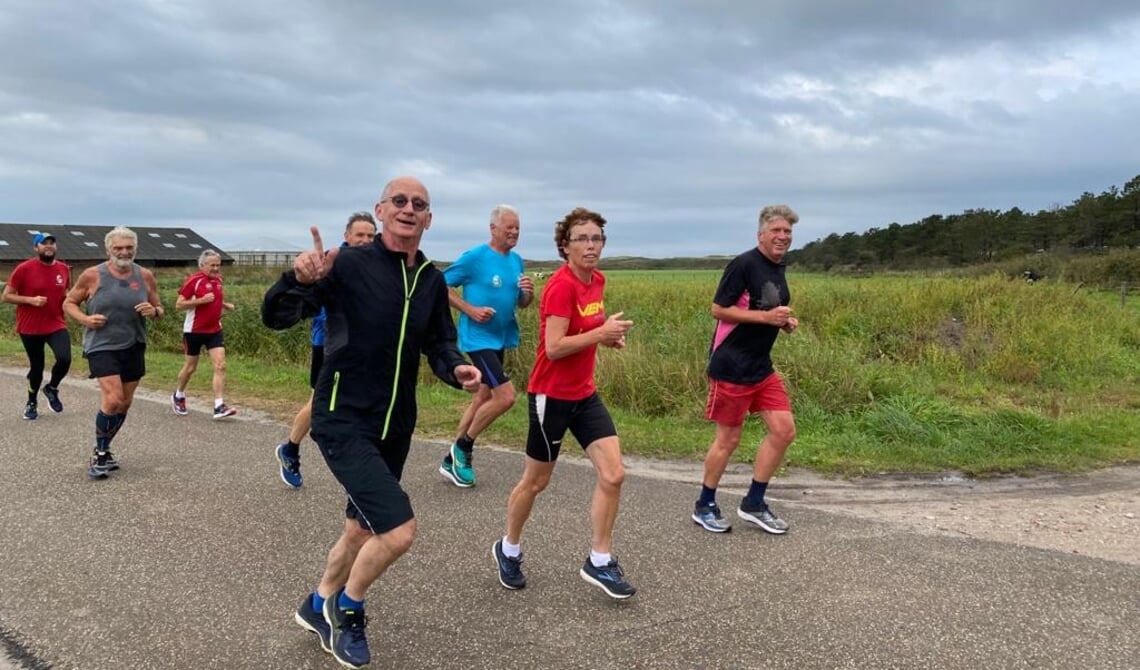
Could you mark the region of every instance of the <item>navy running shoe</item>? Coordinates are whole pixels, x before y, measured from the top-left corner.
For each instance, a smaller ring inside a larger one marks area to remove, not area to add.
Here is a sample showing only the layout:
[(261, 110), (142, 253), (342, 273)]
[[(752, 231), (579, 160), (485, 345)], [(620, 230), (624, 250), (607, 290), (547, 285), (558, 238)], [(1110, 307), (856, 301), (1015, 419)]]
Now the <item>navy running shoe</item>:
[(521, 569), (522, 557), (507, 557), (502, 550), (502, 538), (493, 543), (492, 554), (497, 566), (499, 581), (503, 587), (512, 590), (523, 589), (526, 585), (526, 580)]
[(33, 401), (31, 401), (26, 404), (25, 409), (23, 413), (23, 419), (28, 420), (34, 420), (38, 418), (37, 404)]
[(185, 416), (189, 414), (185, 397), (178, 398), (176, 394), (172, 394), (171, 399), (171, 405), (174, 413), (180, 416)]
[(63, 405), (59, 396), (58, 389), (49, 385), (45, 385), (42, 389), (42, 391), (45, 396), (52, 411), (56, 413), (61, 413), (63, 410)]
[(213, 413), (213, 420), (221, 420), (237, 415), (237, 410), (224, 404), (215, 406)]
[(295, 613), (294, 620), (301, 627), (317, 635), (322, 649), (328, 653), (332, 653), (330, 640), (331, 634), (331, 629), (323, 614), (314, 609), (312, 603), (312, 594), (308, 594)]
[(599, 587), (609, 596), (616, 599), (626, 599), (636, 594), (636, 588), (626, 581), (622, 571), (616, 560), (612, 560), (604, 567), (595, 567), (588, 556), (584, 565), (580, 570), (580, 576), (586, 581)]
[(294, 489), (299, 488), (303, 485), (303, 478), (300, 471), (300, 457), (288, 454), (288, 442), (282, 442), (276, 448), (276, 456), (279, 463), (279, 471), (280, 477), (284, 483)]
[(351, 668), (359, 668), (371, 662), (366, 633), (367, 620), (363, 610), (343, 610), (336, 604), (343, 589), (326, 599), (323, 609), (323, 615), (330, 628), (330, 641), (331, 653), (341, 665)]

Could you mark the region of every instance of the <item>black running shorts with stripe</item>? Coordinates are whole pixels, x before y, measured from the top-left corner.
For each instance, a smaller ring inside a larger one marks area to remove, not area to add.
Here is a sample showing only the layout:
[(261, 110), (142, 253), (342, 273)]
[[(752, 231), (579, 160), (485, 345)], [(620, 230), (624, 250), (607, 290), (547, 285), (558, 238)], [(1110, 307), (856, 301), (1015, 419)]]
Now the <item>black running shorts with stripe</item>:
[(528, 405), (530, 421), (526, 452), (530, 457), (543, 462), (552, 462), (557, 460), (565, 434), (568, 429), (583, 449), (599, 439), (618, 435), (610, 413), (596, 392), (585, 399), (576, 401), (558, 400), (543, 394), (528, 393)]

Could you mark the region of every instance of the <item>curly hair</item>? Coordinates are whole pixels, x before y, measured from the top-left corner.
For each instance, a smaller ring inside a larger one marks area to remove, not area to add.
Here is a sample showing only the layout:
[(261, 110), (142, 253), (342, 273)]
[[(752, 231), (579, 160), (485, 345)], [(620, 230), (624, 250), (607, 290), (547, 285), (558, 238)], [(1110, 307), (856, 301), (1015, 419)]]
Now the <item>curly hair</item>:
[(583, 207), (577, 207), (555, 224), (554, 239), (560, 257), (565, 261), (568, 257), (564, 248), (569, 242), (571, 230), (574, 226), (594, 223), (604, 230), (606, 219), (599, 214)]

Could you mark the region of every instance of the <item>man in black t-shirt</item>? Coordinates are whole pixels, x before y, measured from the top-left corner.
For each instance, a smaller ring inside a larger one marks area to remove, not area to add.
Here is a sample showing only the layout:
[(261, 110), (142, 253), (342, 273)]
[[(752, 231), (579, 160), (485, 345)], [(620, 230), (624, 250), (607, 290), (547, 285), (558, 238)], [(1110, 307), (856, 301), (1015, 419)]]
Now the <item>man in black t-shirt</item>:
[(716, 488), (733, 452), (739, 447), (744, 421), (749, 413), (759, 414), (768, 431), (757, 451), (751, 487), (737, 512), (738, 516), (772, 534), (784, 534), (789, 527), (764, 502), (767, 485), (796, 434), (791, 405), (782, 378), (773, 368), (770, 353), (780, 331), (793, 332), (799, 325), (790, 308), (790, 293), (785, 280), (784, 257), (792, 241), (792, 228), (799, 216), (786, 205), (765, 206), (759, 215), (758, 246), (733, 259), (724, 271), (710, 310), (717, 324), (710, 350), (708, 372), (710, 385), (705, 416), (716, 423), (716, 434), (705, 460), (702, 490), (692, 515), (693, 521), (712, 533), (732, 530), (715, 501)]

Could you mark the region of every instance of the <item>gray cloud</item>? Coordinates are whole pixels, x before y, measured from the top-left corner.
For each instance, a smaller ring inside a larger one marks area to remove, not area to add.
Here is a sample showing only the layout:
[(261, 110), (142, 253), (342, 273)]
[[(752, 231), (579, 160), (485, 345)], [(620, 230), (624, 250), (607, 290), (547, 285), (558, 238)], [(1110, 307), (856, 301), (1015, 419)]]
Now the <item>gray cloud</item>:
[(223, 247), (234, 248), (268, 236), (304, 245), (309, 224), (337, 227), (352, 210), (370, 207), (388, 177), (416, 173), (431, 187), (436, 222), (423, 243), (429, 255), (446, 259), (486, 237), (486, 213), (500, 201), (520, 207), (524, 228), (520, 251), (529, 258), (554, 258), (549, 226), (574, 205), (592, 206), (610, 219), (610, 254), (659, 256), (734, 253), (750, 245), (760, 205), (787, 201), (802, 213), (796, 241), (977, 207), (1039, 209), (1123, 182), (1140, 172), (1140, 137), (1133, 121), (1140, 111), (1140, 9), (1130, 2), (772, 2), (517, 2), (325, 3), (295, 0), (236, 2), (152, 0), (113, 4), (15, 0), (0, 11), (0, 127), (0, 219), (41, 223), (114, 223), (192, 226)]

